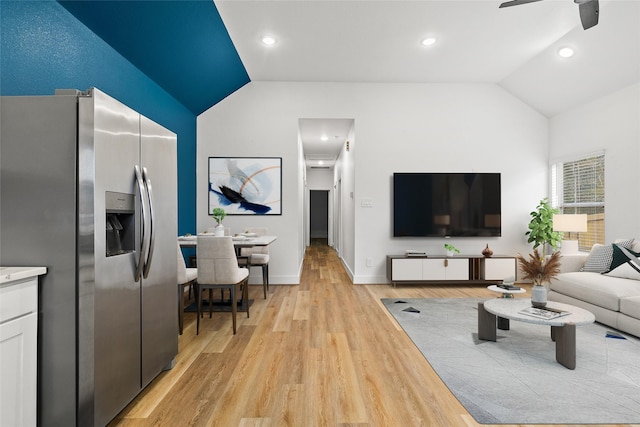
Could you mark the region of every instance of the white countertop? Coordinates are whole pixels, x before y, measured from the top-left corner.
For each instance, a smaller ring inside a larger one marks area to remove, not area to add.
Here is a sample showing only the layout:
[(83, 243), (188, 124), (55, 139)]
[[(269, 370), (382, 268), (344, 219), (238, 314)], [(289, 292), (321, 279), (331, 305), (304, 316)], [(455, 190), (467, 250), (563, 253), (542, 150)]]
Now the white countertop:
[(33, 277), (35, 276), (42, 275), (47, 273), (47, 267), (0, 267), (0, 284), (3, 284), (14, 281)]

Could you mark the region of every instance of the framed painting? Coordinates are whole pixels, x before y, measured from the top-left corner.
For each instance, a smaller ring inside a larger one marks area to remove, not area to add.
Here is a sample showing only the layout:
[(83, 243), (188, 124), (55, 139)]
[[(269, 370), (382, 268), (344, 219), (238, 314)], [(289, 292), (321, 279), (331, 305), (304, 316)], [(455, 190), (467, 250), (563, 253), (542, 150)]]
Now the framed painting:
[(228, 215), (282, 215), (281, 195), (282, 191), (282, 158), (274, 157), (209, 157), (208, 168), (208, 214), (211, 215), (214, 208), (222, 207)]

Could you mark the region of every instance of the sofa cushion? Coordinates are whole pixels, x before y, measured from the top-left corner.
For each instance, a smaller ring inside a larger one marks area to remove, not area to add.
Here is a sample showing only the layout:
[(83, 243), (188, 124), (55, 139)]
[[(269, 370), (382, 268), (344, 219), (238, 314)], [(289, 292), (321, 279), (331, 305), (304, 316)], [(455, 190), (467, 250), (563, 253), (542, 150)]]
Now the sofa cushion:
[(560, 273), (571, 272), (575, 272), (580, 271), (584, 264), (588, 256), (588, 253), (566, 254), (561, 253), (560, 268)]
[(640, 295), (640, 281), (638, 281), (608, 276), (592, 272), (569, 272), (559, 274), (556, 279), (551, 279), (550, 288), (558, 293), (568, 296), (611, 310), (616, 311), (620, 311), (620, 298)]
[(609, 276), (624, 278), (638, 280), (640, 280), (640, 260), (638, 257), (640, 254), (631, 250), (626, 249), (614, 244), (613, 247), (613, 259), (611, 265), (611, 271), (604, 273)]
[[(584, 265), (580, 271), (602, 273), (610, 270), (610, 266), (613, 258), (613, 245), (611, 244), (606, 245), (600, 244), (594, 244)], [(615, 242), (620, 246), (629, 249), (633, 245), (634, 239), (632, 238), (625, 240), (620, 240)]]
[(640, 319), (640, 296), (636, 296), (632, 297), (629, 297), (621, 299), (620, 304), (620, 312), (636, 319)]

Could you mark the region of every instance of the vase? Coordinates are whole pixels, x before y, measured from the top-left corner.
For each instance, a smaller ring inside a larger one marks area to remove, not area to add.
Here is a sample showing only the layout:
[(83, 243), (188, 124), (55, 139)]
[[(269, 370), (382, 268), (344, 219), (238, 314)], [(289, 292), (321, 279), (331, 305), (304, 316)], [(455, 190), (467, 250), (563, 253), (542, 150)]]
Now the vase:
[(491, 257), (493, 255), (493, 251), (489, 248), (488, 244), (487, 244), (484, 250), (481, 252), (484, 257)]
[(531, 303), (533, 307), (542, 308), (546, 306), (547, 302), (547, 291), (546, 287), (540, 284), (534, 284), (531, 290)]
[(215, 227), (214, 232), (214, 236), (217, 237), (223, 237), (224, 235), (224, 226), (221, 224), (219, 224)]

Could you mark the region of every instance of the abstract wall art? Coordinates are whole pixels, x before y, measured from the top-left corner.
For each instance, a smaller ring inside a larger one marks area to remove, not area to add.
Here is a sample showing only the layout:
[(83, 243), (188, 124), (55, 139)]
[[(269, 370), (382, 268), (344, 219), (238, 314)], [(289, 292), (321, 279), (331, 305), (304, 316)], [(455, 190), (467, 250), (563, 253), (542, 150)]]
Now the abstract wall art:
[(281, 195), (282, 191), (282, 158), (272, 157), (209, 157), (208, 212), (210, 216), (214, 208), (223, 207), (228, 215), (282, 215)]

